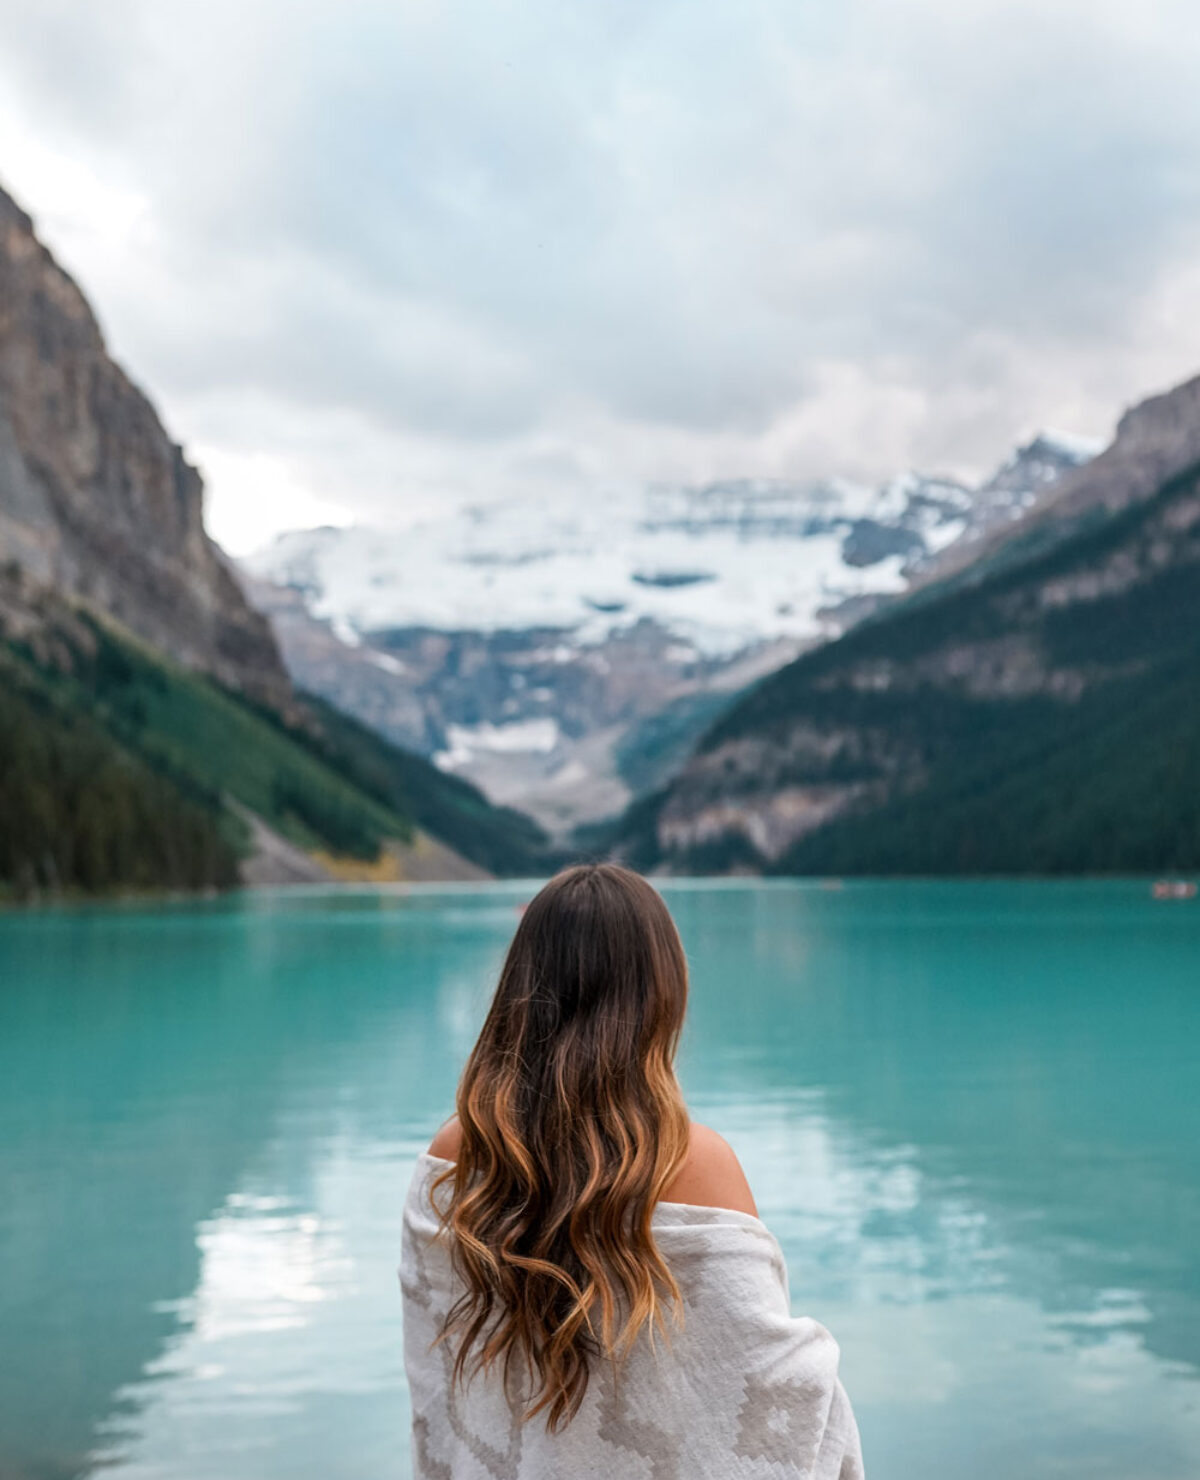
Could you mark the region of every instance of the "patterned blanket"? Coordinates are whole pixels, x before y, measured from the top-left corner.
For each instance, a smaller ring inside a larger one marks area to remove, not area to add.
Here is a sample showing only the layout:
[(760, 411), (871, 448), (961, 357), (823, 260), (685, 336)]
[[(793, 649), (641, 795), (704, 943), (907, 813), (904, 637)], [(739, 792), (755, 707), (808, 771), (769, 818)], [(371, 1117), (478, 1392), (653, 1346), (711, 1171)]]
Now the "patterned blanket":
[(425, 1154), (419, 1160), (405, 1208), (401, 1272), (406, 1367), (412, 1399), (414, 1471), (421, 1480), (767, 1480), (858, 1480), (863, 1472), (856, 1423), (838, 1376), (838, 1347), (827, 1331), (815, 1321), (790, 1315), (785, 1262), (776, 1241), (759, 1219), (735, 1211), (662, 1203), (654, 1214), (654, 1234), (684, 1296), (684, 1322), (666, 1345), (642, 1337), (615, 1379), (609, 1363), (596, 1363), (582, 1407), (564, 1431), (551, 1436), (540, 1417), (522, 1425), (510, 1410), (498, 1381), (481, 1375), (463, 1390), (451, 1388), (449, 1346), (433, 1344), (446, 1313), (460, 1292), (430, 1201), (430, 1180), (446, 1163)]

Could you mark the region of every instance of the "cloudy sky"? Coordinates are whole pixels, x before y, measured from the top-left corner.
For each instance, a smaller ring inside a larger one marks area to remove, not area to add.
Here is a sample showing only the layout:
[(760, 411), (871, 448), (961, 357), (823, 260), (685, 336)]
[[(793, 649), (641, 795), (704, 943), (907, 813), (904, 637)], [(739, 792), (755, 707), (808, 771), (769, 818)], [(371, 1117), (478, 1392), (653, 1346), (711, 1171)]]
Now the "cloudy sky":
[(1190, 0), (391, 0), (0, 0), (0, 176), (91, 296), (117, 356), (147, 388), (209, 479), (209, 525), (234, 550), (247, 550), (279, 528), (353, 519), (399, 524), (442, 504), (528, 491), (579, 495), (614, 481), (742, 475), (883, 477), (904, 467), (981, 472), (1041, 424), (1104, 436), (1124, 404), (1200, 370), (1200, 21)]

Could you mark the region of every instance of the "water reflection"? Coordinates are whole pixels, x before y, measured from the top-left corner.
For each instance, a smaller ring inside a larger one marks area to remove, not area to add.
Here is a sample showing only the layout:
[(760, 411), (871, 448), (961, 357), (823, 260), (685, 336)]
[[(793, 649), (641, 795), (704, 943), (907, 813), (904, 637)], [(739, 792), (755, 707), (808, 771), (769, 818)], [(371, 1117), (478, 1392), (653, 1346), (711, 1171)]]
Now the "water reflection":
[[(1200, 1293), (1194, 1249), (1200, 1222), (1200, 1116), (1195, 1095), (1197, 917), (1156, 911), (1136, 886), (865, 886), (837, 897), (758, 895), (752, 907), (716, 897), (688, 917), (697, 981), (697, 1030), (689, 1049), (694, 1102), (742, 1138), (765, 1215), (782, 1236), (797, 1298), (837, 1327), (870, 1435), (894, 1475), (946, 1469), (956, 1453), (974, 1474), (1005, 1474), (1004, 1455), (1022, 1474), (1194, 1475), (1200, 1467)], [(932, 1373), (944, 1375), (926, 1401), (917, 1398)]]
[[(7, 1351), (22, 1357), (0, 1363), (0, 1473), (60, 1477), (88, 1472), (97, 1424), (130, 1433), (131, 1399), (144, 1372), (161, 1388), (161, 1359), (203, 1303), (207, 1236), (236, 1197), (278, 1199), (301, 1216), (312, 1209), (330, 1144), (405, 1137), (414, 1150), (450, 1094), (475, 1001), (482, 1000), (509, 912), (493, 907), (478, 930), (444, 922), (425, 900), (339, 909), (332, 900), (275, 909), (261, 903), (7, 918), (0, 925), (0, 1163), (6, 1195), (0, 1208), (0, 1323)], [(258, 1383), (260, 1349), (236, 1378), (242, 1392)], [(394, 1314), (394, 1282), (387, 1264), (379, 1308)], [(400, 1175), (390, 1161), (374, 1166), (380, 1182)]]
[[(1137, 886), (856, 886), (836, 895), (792, 884), (670, 890), (693, 967), (693, 1005), (682, 1070), (695, 1110), (733, 1138), (789, 1261), (794, 1300), (838, 1331), (875, 1474), (1192, 1476), (1200, 1470), (1200, 1290), (1192, 1251), (1200, 1231), (1200, 1114), (1193, 1091), (1200, 913), (1151, 905)], [(524, 890), (252, 900), (170, 909), (11, 917), (0, 923), (0, 1161), (9, 1195), (0, 1209), (0, 1320), (12, 1360), (0, 1366), (0, 1473), (59, 1478), (113, 1465), (118, 1476), (206, 1480), (408, 1473), (395, 1274), (400, 1204), (412, 1158), (445, 1112)]]

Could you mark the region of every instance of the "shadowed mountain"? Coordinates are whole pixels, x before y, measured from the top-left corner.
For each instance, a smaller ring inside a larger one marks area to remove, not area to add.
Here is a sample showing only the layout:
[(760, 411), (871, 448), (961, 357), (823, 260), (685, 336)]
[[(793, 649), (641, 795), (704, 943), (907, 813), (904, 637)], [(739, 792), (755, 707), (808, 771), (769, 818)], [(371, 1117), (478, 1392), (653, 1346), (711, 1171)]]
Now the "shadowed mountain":
[(97, 321), (78, 287), (37, 239), (30, 218), (0, 190), (0, 895), (125, 888), (190, 888), (350, 877), (479, 877), (482, 872), (531, 872), (544, 865), (541, 833), (521, 814), (491, 806), (475, 788), (372, 736), (293, 689), (266, 620), (248, 604), (227, 560), (203, 530), (201, 477), (167, 434), (149, 400), (108, 355)]
[(1128, 413), (1112, 449), (1067, 479), (1009, 539), (988, 544), (980, 561), (764, 681), (714, 724), (677, 780), (624, 820), (622, 851), (645, 865), (712, 870), (739, 868), (785, 872), (970, 872), (1170, 870), (1200, 867), (1200, 799), (1193, 782), (1200, 759), (1200, 382), (1193, 381)]

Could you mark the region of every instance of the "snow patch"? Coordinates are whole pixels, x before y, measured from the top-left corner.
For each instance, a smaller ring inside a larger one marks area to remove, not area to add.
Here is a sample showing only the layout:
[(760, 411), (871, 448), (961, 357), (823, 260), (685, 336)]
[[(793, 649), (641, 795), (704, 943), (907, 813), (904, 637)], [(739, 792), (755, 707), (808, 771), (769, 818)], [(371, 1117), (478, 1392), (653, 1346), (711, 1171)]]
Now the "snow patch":
[(407, 665), (397, 658), (389, 654), (382, 652), (377, 649), (370, 648), (366, 655), (373, 664), (384, 671), (394, 676), (401, 677), (406, 676), (409, 672)]
[(470, 763), (482, 753), (501, 754), (549, 754), (559, 742), (559, 726), (553, 718), (539, 717), (505, 724), (483, 723), (473, 726), (452, 724), (447, 727), (447, 746), (433, 758), (441, 770), (454, 770)]

